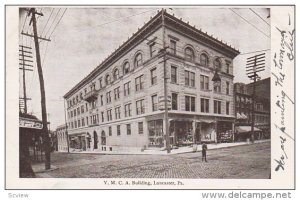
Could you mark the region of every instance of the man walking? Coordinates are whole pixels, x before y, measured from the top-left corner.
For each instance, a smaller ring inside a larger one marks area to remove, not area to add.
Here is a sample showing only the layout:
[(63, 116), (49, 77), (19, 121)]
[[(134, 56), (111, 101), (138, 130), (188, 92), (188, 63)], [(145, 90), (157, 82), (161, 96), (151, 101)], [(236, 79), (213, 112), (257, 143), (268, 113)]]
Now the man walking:
[(202, 163), (204, 159), (205, 161), (206, 163), (207, 161), (206, 157), (207, 147), (206, 143), (203, 143), (202, 146)]

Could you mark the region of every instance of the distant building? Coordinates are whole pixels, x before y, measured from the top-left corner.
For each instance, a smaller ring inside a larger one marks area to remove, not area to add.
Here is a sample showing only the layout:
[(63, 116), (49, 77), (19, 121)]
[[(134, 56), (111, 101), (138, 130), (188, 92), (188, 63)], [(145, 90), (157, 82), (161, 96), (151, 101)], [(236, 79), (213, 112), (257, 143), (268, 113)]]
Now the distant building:
[[(253, 83), (248, 84), (242, 83), (234, 83), (235, 105), (235, 110), (236, 116), (235, 129), (237, 133), (240, 133), (236, 139), (236, 140), (241, 139), (249, 138), (251, 129), (252, 119), (252, 101), (253, 87)], [(255, 130), (257, 133), (255, 137), (258, 139), (261, 138), (270, 138), (270, 78), (265, 78), (267, 79), (261, 80), (256, 82), (256, 94), (254, 110), (255, 118)]]
[[(217, 142), (220, 134), (233, 129), (235, 120), (233, 86), (233, 59), (238, 55), (239, 51), (219, 40), (165, 12), (161, 11), (141, 28), (105, 60), (68, 92), (64, 96), (67, 102), (67, 111), (68, 134), (70, 138), (70, 146), (71, 150), (96, 151), (140, 150), (144, 148), (165, 147), (166, 141), (165, 132), (166, 122), (164, 118), (164, 100), (168, 99), (168, 112), (170, 140), (172, 146), (190, 145), (194, 143), (209, 142)], [(165, 56), (162, 52), (164, 45), (168, 47)], [(166, 68), (166, 78), (164, 74), (164, 68)], [(166, 89), (167, 97), (163, 96)], [(167, 81), (165, 88), (163, 80)]]
[(68, 143), (67, 134), (67, 125), (65, 124), (58, 126), (56, 129), (57, 151), (62, 152), (67, 152), (68, 150), (68, 145), (67, 141)]

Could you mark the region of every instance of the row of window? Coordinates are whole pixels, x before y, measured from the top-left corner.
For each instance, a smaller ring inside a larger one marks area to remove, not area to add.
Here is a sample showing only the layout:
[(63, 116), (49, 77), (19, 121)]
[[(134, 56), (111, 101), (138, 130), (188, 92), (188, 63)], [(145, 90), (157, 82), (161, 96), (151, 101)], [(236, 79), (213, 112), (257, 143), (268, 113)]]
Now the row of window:
[[(184, 49), (184, 59), (189, 61), (191, 62), (195, 62), (195, 53), (194, 48), (190, 45)], [(209, 57), (207, 53), (201, 53), (200, 56), (200, 65), (206, 67), (210, 66), (209, 65)], [(171, 39), (170, 42), (170, 52), (174, 54), (177, 54), (177, 41)], [(213, 60), (213, 64), (214, 68), (219, 70), (220, 71), (221, 71), (222, 65), (220, 58), (216, 58)], [(229, 75), (230, 71), (230, 62), (226, 62), (226, 66), (225, 70)]]
[[(88, 127), (90, 121), (90, 125), (95, 125), (99, 124), (99, 114), (96, 114), (89, 117), (84, 118), (76, 120), (68, 125), (72, 128), (75, 128), (87, 125)], [(196, 112), (196, 97), (192, 96), (185, 96), (185, 111)], [(205, 113), (210, 113), (210, 99), (204, 98), (200, 98), (200, 112)], [(145, 106), (144, 99), (136, 100), (136, 115), (145, 114)], [(178, 110), (178, 93), (172, 93), (171, 98), (171, 110)], [(132, 103), (128, 103), (124, 105), (124, 117), (132, 117)], [(213, 100), (214, 106), (213, 113), (218, 114), (222, 114), (221, 110), (222, 102), (218, 100)], [(151, 96), (152, 108), (153, 112), (158, 110), (158, 96), (156, 95)], [(121, 119), (121, 106), (114, 107), (114, 119), (116, 120)], [(113, 121), (113, 109), (107, 109), (106, 112), (106, 121)], [(105, 122), (105, 114), (103, 110), (100, 114), (101, 114), (101, 122)], [(226, 114), (229, 115), (229, 110), (230, 102), (226, 102)]]
[[(144, 132), (143, 122), (138, 122), (138, 134), (143, 134)], [(127, 135), (131, 135), (132, 133), (131, 124), (126, 124), (126, 133)], [(121, 125), (117, 125), (116, 128), (117, 128), (116, 133), (117, 136), (120, 136), (121, 134)], [(113, 136), (112, 129), (111, 125), (109, 128), (108, 134), (109, 136)]]

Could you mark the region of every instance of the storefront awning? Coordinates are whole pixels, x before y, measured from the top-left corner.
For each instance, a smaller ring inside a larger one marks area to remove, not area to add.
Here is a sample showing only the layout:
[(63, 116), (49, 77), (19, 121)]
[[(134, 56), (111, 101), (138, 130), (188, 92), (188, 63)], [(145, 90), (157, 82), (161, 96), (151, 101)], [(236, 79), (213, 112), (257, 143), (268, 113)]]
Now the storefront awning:
[[(236, 131), (240, 133), (251, 132), (251, 126), (236, 126)], [(261, 131), (261, 130), (255, 127), (254, 126), (254, 131)]]

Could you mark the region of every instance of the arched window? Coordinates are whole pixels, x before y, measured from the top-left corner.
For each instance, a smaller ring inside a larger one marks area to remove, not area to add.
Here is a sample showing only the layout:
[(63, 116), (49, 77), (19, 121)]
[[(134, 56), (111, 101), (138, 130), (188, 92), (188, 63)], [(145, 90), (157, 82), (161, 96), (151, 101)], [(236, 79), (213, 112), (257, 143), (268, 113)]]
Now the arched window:
[(218, 58), (214, 60), (214, 68), (218, 70), (219, 71), (221, 71), (221, 62), (219, 58)]
[(208, 66), (208, 56), (204, 53), (203, 52), (200, 56), (200, 65), (202, 66), (206, 66), (204, 67)]
[(119, 70), (117, 69), (115, 69), (113, 73), (114, 80), (120, 79), (119, 78)]
[(127, 63), (124, 63), (123, 68), (123, 73), (124, 75), (129, 73), (130, 69), (130, 67), (129, 62), (125, 62)]
[(186, 49), (185, 47), (185, 59), (189, 61), (194, 61), (194, 52), (192, 48), (191, 47), (187, 47)]
[(111, 82), (110, 76), (108, 74), (105, 79), (106, 86), (107, 84), (108, 86)]
[(139, 53), (135, 56), (134, 65), (134, 67), (138, 67), (141, 66), (143, 61), (142, 60), (142, 55), (143, 54)]

